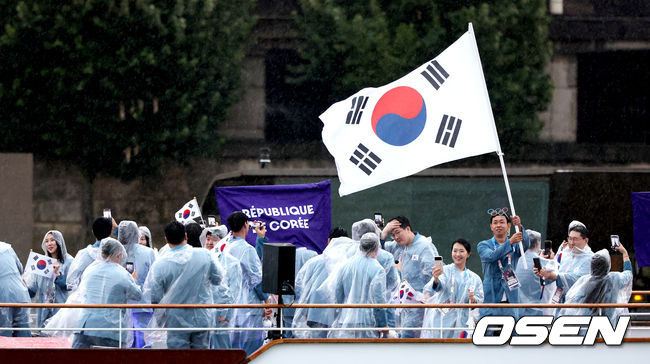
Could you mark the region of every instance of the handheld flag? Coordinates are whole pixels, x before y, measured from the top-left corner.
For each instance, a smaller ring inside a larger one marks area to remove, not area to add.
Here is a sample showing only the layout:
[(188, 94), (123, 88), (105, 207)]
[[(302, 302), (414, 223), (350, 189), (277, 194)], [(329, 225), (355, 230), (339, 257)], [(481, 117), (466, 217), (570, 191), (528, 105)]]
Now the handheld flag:
[(195, 198), (186, 203), (181, 209), (176, 212), (175, 216), (176, 220), (184, 224), (195, 221), (194, 219), (200, 217), (202, 220), (202, 217), (198, 202)]
[(469, 30), (438, 56), (400, 79), (379, 88), (366, 88), (345, 100), (334, 104), (319, 117), (325, 125), (322, 132), (323, 141), (335, 160), (341, 185), (338, 193), (343, 196), (414, 174), (430, 167), (451, 161), (496, 151), (501, 152), (473, 31), (470, 24)]
[(29, 255), (28, 258), (25, 271), (34, 274), (42, 276), (49, 278), (52, 278), (54, 271), (53, 266), (55, 259), (51, 257), (44, 255), (36, 253), (32, 251)]

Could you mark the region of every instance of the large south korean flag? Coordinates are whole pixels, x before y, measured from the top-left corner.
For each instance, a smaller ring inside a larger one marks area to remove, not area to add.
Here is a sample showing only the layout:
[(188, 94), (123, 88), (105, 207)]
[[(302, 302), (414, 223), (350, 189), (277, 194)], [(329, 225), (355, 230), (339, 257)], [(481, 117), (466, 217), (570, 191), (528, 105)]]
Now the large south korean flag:
[(379, 88), (366, 88), (345, 100), (334, 104), (319, 117), (325, 125), (322, 132), (323, 142), (335, 159), (341, 184), (339, 191), (340, 196), (351, 194), (386, 182), (411, 175), (430, 167), (447, 162), (491, 152), (501, 152), (472, 26), (468, 31), (438, 56), (398, 80)]

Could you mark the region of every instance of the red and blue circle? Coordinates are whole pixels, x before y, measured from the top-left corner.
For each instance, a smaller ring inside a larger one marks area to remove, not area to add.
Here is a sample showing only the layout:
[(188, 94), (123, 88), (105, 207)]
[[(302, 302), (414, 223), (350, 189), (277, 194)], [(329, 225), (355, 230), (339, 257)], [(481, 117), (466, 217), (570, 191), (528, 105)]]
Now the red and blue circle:
[(191, 210), (187, 209), (183, 211), (183, 218), (186, 219), (190, 216), (190, 211)]
[(45, 261), (43, 260), (39, 260), (36, 264), (37, 268), (41, 270), (45, 269), (47, 265)]
[(414, 141), (422, 132), (425, 126), (427, 117), (426, 106), (423, 98), (418, 91), (410, 87), (405, 86), (401, 86), (392, 89), (383, 94), (375, 106), (371, 117), (372, 127), (375, 134), (383, 141), (394, 146), (404, 146)]

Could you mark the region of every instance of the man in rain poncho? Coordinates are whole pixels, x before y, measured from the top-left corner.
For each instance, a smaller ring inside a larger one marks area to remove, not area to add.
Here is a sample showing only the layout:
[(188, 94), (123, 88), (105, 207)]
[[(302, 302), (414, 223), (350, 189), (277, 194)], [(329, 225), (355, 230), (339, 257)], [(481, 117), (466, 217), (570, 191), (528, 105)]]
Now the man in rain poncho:
[[(174, 221), (165, 226), (165, 239), (170, 249), (152, 265), (151, 270), (145, 284), (145, 297), (150, 298), (152, 304), (214, 304), (212, 286), (220, 284), (223, 277), (223, 270), (216, 264), (207, 250), (200, 248), (194, 248), (187, 244), (187, 235), (183, 226), (180, 222)], [(168, 309), (162, 308), (155, 311), (151, 326), (169, 328), (188, 328), (188, 331), (168, 331), (166, 337), (167, 348), (174, 349), (185, 349), (192, 348), (209, 349), (209, 332), (191, 329), (208, 327), (214, 324), (214, 309)], [(150, 336), (152, 346), (156, 347), (161, 337), (155, 334)]]
[[(330, 235), (327, 246), (322, 254), (307, 261), (296, 276), (296, 295), (298, 304), (313, 304), (334, 303), (335, 298), (333, 292), (336, 280), (334, 275), (347, 260), (358, 252), (358, 243), (349, 238), (343, 229), (334, 229)], [(336, 310), (332, 308), (298, 308), (295, 312), (292, 324), (292, 328), (305, 328), (305, 327), (322, 329), (331, 327), (336, 315)], [(329, 330), (319, 330), (307, 331), (293, 330), (293, 336), (299, 338), (326, 338)]]
[[(534, 265), (534, 258), (539, 258), (541, 266), (551, 270), (555, 263), (540, 256), (541, 248), (541, 234), (536, 231), (528, 229), (527, 231), (530, 241), (530, 247), (525, 251), (524, 258), (527, 263), (528, 269), (524, 269), (523, 264), (519, 264), (515, 269), (515, 273), (521, 285), (519, 289), (520, 303), (549, 303), (552, 295), (555, 290), (555, 284), (550, 281), (548, 285), (542, 285), (538, 276), (536, 276), (533, 269)], [(522, 316), (539, 315), (545, 314), (544, 310), (540, 308), (520, 308)], [(552, 314), (552, 309), (547, 314)]]
[[(200, 241), (202, 246), (210, 251), (213, 259), (218, 264), (224, 269), (224, 278), (219, 285), (212, 285), (213, 300), (215, 304), (235, 304), (241, 295), (242, 277), (242, 271), (239, 260), (215, 247), (215, 238), (220, 239), (226, 235), (225, 229), (220, 229), (217, 227), (210, 227), (204, 229), (200, 237)], [(210, 336), (210, 348), (215, 349), (231, 349), (232, 345), (231, 338), (232, 332), (228, 331), (213, 331)], [(221, 328), (234, 327), (234, 310), (230, 309), (217, 309), (215, 316), (215, 327)]]
[[(359, 249), (360, 253), (353, 256), (339, 269), (336, 275), (334, 294), (335, 302), (341, 304), (386, 304), (386, 276), (384, 268), (378, 263), (376, 259), (380, 246), (379, 238), (375, 232), (365, 234), (360, 238)], [(332, 326), (334, 328), (359, 328), (366, 327), (370, 328), (381, 327), (387, 327), (385, 308), (342, 308)], [(378, 338), (380, 332), (375, 330), (366, 331), (331, 331), (328, 337), (339, 338), (349, 337), (354, 338)]]
[[(56, 259), (54, 266), (54, 274), (52, 278), (47, 277), (26, 272), (24, 279), (29, 291), (31, 297), (36, 297), (36, 302), (41, 303), (65, 303), (69, 293), (66, 282), (67, 273), (74, 260), (72, 256), (68, 254), (63, 236), (59, 230), (49, 230), (44, 237), (41, 246), (45, 254)], [(59, 308), (38, 308), (38, 327), (43, 327), (45, 321), (57, 312)]]
[[(413, 231), (409, 221), (405, 216), (399, 216), (390, 220), (381, 233), (383, 239), (385, 239), (389, 233), (393, 235), (394, 242), (386, 242), (385, 246), (389, 249), (396, 244), (400, 246), (394, 250), (393, 254), (397, 254), (398, 268), (401, 272), (401, 278), (407, 281), (416, 292), (422, 292), (425, 285), (432, 278), (432, 269), (434, 265), (434, 258), (438, 253), (430, 238), (425, 237)], [(424, 312), (424, 308), (404, 308), (400, 315), (400, 327), (421, 327), (423, 323)], [(412, 330), (402, 330), (400, 334), (400, 338), (416, 338), (420, 337), (420, 331)]]
[[(400, 282), (399, 275), (396, 265), (394, 263), (394, 256), (390, 253), (380, 247), (378, 251), (376, 259), (384, 269), (386, 274), (386, 286), (385, 291), (387, 296), (386, 299), (389, 303), (392, 294), (399, 285)], [(363, 235), (370, 232), (375, 233), (378, 237), (381, 235), (381, 231), (374, 221), (369, 218), (353, 223), (351, 231), (353, 240), (358, 242)], [(390, 309), (386, 309), (387, 323), (389, 327), (396, 327), (396, 310), (388, 308)]]
[[(262, 278), (262, 264), (256, 252), (255, 248), (248, 243), (245, 238), (250, 228), (247, 216), (240, 211), (237, 211), (230, 214), (227, 220), (228, 227), (231, 231), (232, 237), (226, 246), (223, 252), (231, 255), (239, 260), (242, 272), (242, 286), (238, 303), (245, 304), (258, 304), (263, 302), (256, 291), (256, 287), (261, 284)], [(245, 350), (248, 355), (252, 354), (258, 348), (263, 344), (263, 330), (247, 331), (235, 330), (233, 337), (233, 347)], [(234, 318), (236, 327), (243, 328), (261, 328), (264, 309), (237, 309)]]
[[(125, 247), (127, 254), (126, 259), (123, 263), (123, 267), (132, 266), (134, 270), (137, 284), (142, 288), (149, 272), (150, 267), (156, 259), (155, 252), (151, 249), (140, 244), (139, 243), (141, 232), (137, 225), (134, 221), (122, 220), (118, 227), (118, 239)], [(148, 326), (152, 313), (152, 309), (132, 309), (133, 321), (134, 328), (143, 328)], [(134, 331), (134, 347), (144, 347), (144, 334), (140, 331)], [(128, 301), (133, 304), (142, 303), (146, 303), (144, 300)]]
[(590, 273), (590, 264), (593, 253), (589, 245), (589, 232), (585, 226), (581, 224), (577, 224), (570, 228), (567, 247), (562, 253), (562, 255), (558, 272), (547, 269), (535, 270), (537, 275), (547, 280), (547, 283), (555, 282), (557, 286), (552, 298), (553, 302), (564, 302), (564, 295), (579, 278)]
[(67, 274), (66, 285), (67, 283), (68, 290), (72, 290), (78, 286), (81, 280), (83, 273), (88, 266), (98, 259), (101, 259), (101, 254), (99, 250), (100, 244), (102, 239), (109, 237), (114, 227), (117, 227), (113, 220), (105, 217), (100, 217), (95, 220), (92, 225), (92, 232), (96, 239), (96, 242), (77, 252), (74, 261), (71, 265)]
[[(4, 242), (0, 242), (0, 273), (0, 302), (11, 303), (30, 303), (28, 291), (21, 278), (23, 271), (23, 267), (18, 258), (11, 245)], [(29, 314), (28, 308), (22, 308), (2, 307), (0, 310), (0, 327), (25, 328), (29, 328)], [(28, 330), (0, 331), (0, 336), (30, 337), (32, 333)]]
[[(122, 304), (127, 303), (127, 299), (132, 300), (139, 300), (142, 296), (141, 289), (136, 283), (132, 275), (128, 273), (121, 264), (125, 260), (126, 252), (122, 244), (111, 238), (106, 238), (101, 241), (100, 249), (102, 258), (89, 266), (85, 273), (78, 289), (83, 304)], [(121, 324), (128, 327), (129, 317), (124, 310), (109, 308), (83, 308), (76, 325), (83, 329), (74, 333), (72, 348), (87, 348), (95, 346), (119, 347), (119, 331), (89, 331), (82, 328), (117, 328)], [(130, 346), (128, 341), (127, 332), (123, 331), (121, 339), (124, 347)]]

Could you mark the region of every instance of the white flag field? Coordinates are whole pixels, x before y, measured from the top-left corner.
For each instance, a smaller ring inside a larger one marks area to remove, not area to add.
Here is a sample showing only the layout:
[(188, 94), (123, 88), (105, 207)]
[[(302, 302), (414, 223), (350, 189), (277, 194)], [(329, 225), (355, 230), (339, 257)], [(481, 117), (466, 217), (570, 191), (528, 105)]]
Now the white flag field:
[(55, 259), (51, 257), (33, 252), (30, 252), (25, 268), (25, 271), (34, 274), (46, 277), (48, 278), (52, 278), (54, 270), (53, 271), (53, 266)]
[(501, 153), (499, 142), (473, 30), (470, 24), (467, 32), (439, 55), (398, 80), (379, 88), (365, 88), (345, 100), (333, 104), (320, 117), (324, 125), (322, 136), (324, 143), (335, 160), (341, 185), (339, 191), (340, 197), (417, 173), (427, 168), (447, 162), (491, 152)]
[(195, 218), (200, 217), (202, 220), (202, 217), (198, 202), (195, 198), (186, 203), (183, 207), (176, 212), (175, 215), (176, 220), (184, 224), (191, 222), (193, 222)]

